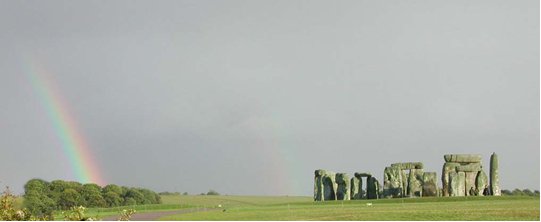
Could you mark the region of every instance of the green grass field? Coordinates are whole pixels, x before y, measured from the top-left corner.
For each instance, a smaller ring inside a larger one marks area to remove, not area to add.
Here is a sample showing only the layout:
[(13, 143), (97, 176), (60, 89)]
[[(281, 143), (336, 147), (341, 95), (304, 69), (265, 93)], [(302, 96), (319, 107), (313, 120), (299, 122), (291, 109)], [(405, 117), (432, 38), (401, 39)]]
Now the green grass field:
[[(268, 196), (264, 197), (258, 196), (205, 196), (198, 195), (196, 196), (188, 195), (162, 195), (162, 204), (128, 206), (124, 206), (111, 208), (88, 208), (85, 213), (85, 215), (100, 219), (106, 217), (120, 215), (120, 211), (127, 209), (135, 209), (139, 213), (163, 211), (169, 211), (193, 208), (215, 208), (219, 205), (226, 207), (264, 206), (276, 204), (306, 202), (312, 200), (308, 197), (276, 197)], [(54, 213), (55, 220), (62, 221), (64, 218), (60, 210)], [(19, 198), (18, 202), (22, 203), (22, 198)]]
[[(135, 209), (139, 213), (199, 208), (212, 208), (212, 211), (187, 213), (162, 217), (161, 220), (281, 220), (415, 220), (540, 220), (540, 197), (519, 196), (483, 197), (453, 197), (365, 200), (314, 202), (311, 197), (273, 196), (222, 196), (164, 195), (162, 198), (163, 204), (151, 205), (128, 206), (115, 208), (91, 208), (87, 210), (86, 215), (101, 218), (118, 215), (122, 209)], [(59, 211), (55, 215), (55, 220), (62, 220), (61, 215)]]
[(221, 205), (224, 207), (234, 207), (257, 206), (265, 206), (278, 204), (297, 203), (309, 202), (313, 199), (310, 197), (282, 196), (228, 196), (206, 195), (162, 195), (162, 200), (163, 204), (178, 204), (189, 205), (197, 207), (216, 207), (217, 205)]
[[(127, 209), (135, 209), (137, 213), (151, 212), (162, 211), (167, 211), (183, 209), (191, 208), (196, 207), (190, 205), (168, 204), (152, 204), (148, 205), (125, 206), (110, 208), (89, 208), (85, 211), (85, 215), (88, 216), (100, 219), (105, 217), (112, 216), (118, 216), (122, 210)], [(61, 221), (65, 219), (64, 218), (61, 212), (57, 211), (54, 215), (55, 220)]]
[(164, 203), (178, 202), (196, 206), (215, 207), (220, 203), (223, 209), (217, 209), (213, 211), (188, 213), (160, 218), (162, 220), (540, 220), (539, 197), (515, 196), (493, 197), (461, 197), (427, 198), (384, 199), (376, 200), (337, 201), (325, 202), (313, 202), (310, 197), (264, 197), (242, 196), (164, 196)]

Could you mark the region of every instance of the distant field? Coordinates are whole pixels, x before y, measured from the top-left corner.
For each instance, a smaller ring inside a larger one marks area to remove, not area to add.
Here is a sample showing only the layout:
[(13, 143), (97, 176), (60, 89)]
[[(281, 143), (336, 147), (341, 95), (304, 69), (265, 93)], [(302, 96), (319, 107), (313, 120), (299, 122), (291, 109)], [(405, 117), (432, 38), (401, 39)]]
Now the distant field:
[[(88, 208), (85, 212), (85, 216), (97, 217), (98, 219), (110, 216), (119, 215), (122, 210), (127, 209), (135, 209), (139, 213), (147, 212), (166, 211), (183, 209), (195, 207), (193, 206), (185, 205), (171, 204), (151, 204), (149, 205), (145, 205), (125, 206), (110, 208)], [(60, 211), (55, 213), (55, 220), (62, 220), (64, 219)]]
[[(219, 204), (225, 207), (267, 206), (271, 206), (275, 204), (294, 203), (310, 201), (311, 197), (297, 197), (275, 196), (224, 196), (182, 195), (162, 195), (162, 204), (128, 206), (124, 206), (112, 208), (88, 208), (85, 214), (88, 216), (97, 217), (98, 219), (106, 217), (119, 215), (119, 212), (125, 209), (135, 209), (139, 213), (163, 211), (169, 211), (192, 208), (217, 208)], [(64, 220), (60, 212), (55, 212), (55, 220)]]
[[(119, 215), (120, 211), (124, 209), (135, 209), (139, 213), (152, 212), (175, 211), (186, 209), (197, 209), (210, 208), (215, 210), (204, 212), (191, 212), (163, 217), (159, 220), (286, 220), (425, 220), (540, 220), (540, 197), (518, 196), (486, 197), (455, 197), (390, 199), (343, 201), (314, 202), (311, 197), (279, 196), (248, 196), (162, 195), (163, 204), (131, 206), (112, 208), (88, 208), (86, 215), (101, 218)], [(61, 213), (57, 212), (55, 216), (55, 220), (62, 220)], [(16, 205), (21, 205), (22, 198), (17, 198)]]
[[(195, 196), (189, 195), (162, 195), (162, 204), (141, 205), (131, 206), (125, 206), (110, 208), (88, 208), (84, 215), (94, 217), (100, 219), (106, 217), (119, 215), (123, 209), (135, 209), (139, 213), (163, 211), (169, 211), (193, 208), (216, 208), (220, 205), (230, 207), (255, 206), (289, 203), (304, 202), (311, 200), (309, 197), (277, 197), (269, 196), (265, 197), (251, 196), (205, 196), (199, 195)], [(55, 220), (62, 220), (64, 219), (60, 211), (55, 213)], [(20, 201), (22, 202), (22, 197)]]
[(313, 202), (310, 197), (271, 197), (227, 196), (164, 196), (164, 202), (168, 203), (176, 201), (190, 205), (194, 205), (210, 207), (221, 204), (222, 208), (214, 211), (189, 213), (162, 217), (161, 220), (540, 220), (539, 197), (515, 196), (491, 197), (451, 197), (429, 198), (416, 198), (369, 200), (347, 201)]
[(174, 204), (189, 205), (199, 207), (216, 207), (217, 205), (221, 205), (225, 207), (258, 206), (266, 206), (280, 204), (294, 203), (311, 202), (313, 198), (309, 197), (285, 196), (228, 196), (200, 195), (161, 195), (163, 204)]

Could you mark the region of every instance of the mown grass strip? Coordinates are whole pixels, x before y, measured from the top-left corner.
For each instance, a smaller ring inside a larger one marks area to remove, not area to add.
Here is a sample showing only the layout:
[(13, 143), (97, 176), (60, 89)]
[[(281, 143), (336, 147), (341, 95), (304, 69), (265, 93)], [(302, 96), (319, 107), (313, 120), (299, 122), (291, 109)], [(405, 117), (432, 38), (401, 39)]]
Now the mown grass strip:
[[(412, 198), (369, 200), (316, 202), (310, 201), (291, 203), (284, 202), (280, 204), (275, 203), (265, 205), (235, 206), (222, 211), (199, 212), (168, 216), (160, 219), (167, 220), (539, 220), (539, 197), (459, 197), (455, 198), (442, 197), (438, 198)], [(372, 203), (369, 207), (368, 202)]]

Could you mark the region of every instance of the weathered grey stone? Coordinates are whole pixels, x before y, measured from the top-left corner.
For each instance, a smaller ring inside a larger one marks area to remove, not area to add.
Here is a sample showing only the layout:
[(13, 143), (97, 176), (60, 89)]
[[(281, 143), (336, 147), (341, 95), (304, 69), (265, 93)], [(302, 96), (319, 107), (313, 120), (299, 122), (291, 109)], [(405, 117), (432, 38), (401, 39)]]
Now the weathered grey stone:
[(350, 183), (350, 199), (353, 200), (361, 199), (360, 196), (360, 190), (362, 186), (362, 180), (361, 180), (355, 176), (351, 178)]
[(488, 192), (486, 191), (488, 188), (488, 178), (486, 174), (483, 170), (482, 170), (478, 172), (476, 180), (476, 185), (479, 197), (480, 196), (482, 196), (486, 194)]
[(400, 197), (405, 197), (409, 195), (408, 188), (408, 184), (409, 172), (406, 170), (401, 169), (400, 171), (401, 175), (400, 179), (402, 183), (402, 191), (403, 189), (402, 196)]
[(476, 195), (474, 194), (477, 192), (476, 187), (476, 179), (478, 172), (464, 172), (465, 174), (465, 186), (466, 196)]
[(378, 199), (384, 198), (383, 197), (383, 188), (382, 184), (378, 181)]
[(499, 166), (498, 157), (496, 153), (494, 153), (491, 155), (490, 164), (490, 186), (491, 194), (495, 196), (501, 196), (501, 192), (499, 184), (499, 169), (498, 171)]
[[(363, 190), (363, 178), (366, 178), (371, 177), (371, 173), (361, 172), (356, 172), (354, 175), (355, 177), (359, 179), (359, 195), (359, 199), (366, 199), (366, 190)], [(367, 181), (367, 180), (368, 179), (364, 180)]]
[(481, 162), (481, 155), (471, 154), (448, 154), (444, 155), (445, 162), (469, 163), (474, 163)]
[(408, 181), (408, 193), (407, 191), (408, 196), (413, 197), (421, 197), (422, 195), (422, 189), (423, 173), (423, 169), (411, 169), (409, 174)]
[(436, 172), (424, 172), (423, 177), (422, 196), (425, 197), (434, 197), (438, 196), (437, 176)]
[(423, 169), (423, 163), (419, 162), (406, 162), (402, 163), (395, 163), (391, 164), (391, 167), (397, 167), (403, 170), (410, 169)]
[(365, 177), (370, 177), (373, 175), (369, 173), (363, 173), (357, 172), (353, 175), (356, 177), (360, 177), (358, 178)]
[(323, 176), (325, 173), (325, 171), (320, 169), (321, 170), (315, 170), (314, 185), (314, 201), (322, 201), (323, 199), (323, 184), (322, 180)]
[(336, 199), (339, 200), (350, 200), (350, 185), (349, 176), (345, 173), (337, 173), (335, 177), (337, 179), (335, 179), (337, 186)]
[(450, 184), (449, 173), (454, 172), (456, 172), (456, 167), (461, 165), (459, 163), (455, 163), (447, 162), (445, 163), (444, 163), (442, 171), (442, 196), (450, 196), (450, 188), (449, 182)]
[(449, 191), (448, 195), (451, 196), (458, 196), (459, 191), (458, 190), (459, 184), (458, 173), (453, 171), (448, 173), (449, 183)]
[(401, 169), (396, 167), (386, 167), (384, 170), (384, 182), (383, 193), (384, 197), (390, 197), (388, 198), (398, 197), (402, 197), (403, 191), (403, 187), (401, 175)]
[[(411, 195), (410, 194), (409, 183), (409, 174), (406, 170), (423, 169), (423, 164), (420, 162), (404, 162), (402, 163), (395, 163), (391, 164), (391, 167), (394, 167), (400, 169), (400, 179), (401, 183), (402, 191), (400, 196), (402, 197)], [(422, 192), (422, 189), (419, 189), (419, 192)], [(384, 190), (384, 194), (385, 196), (385, 192)], [(385, 180), (384, 183), (385, 185)]]
[(327, 172), (327, 174), (324, 178), (323, 185), (324, 183), (324, 200), (336, 200), (336, 197), (337, 185), (335, 181), (335, 173), (331, 172)]
[(456, 171), (469, 172), (476, 172), (480, 171), (482, 167), (481, 164), (482, 163), (471, 163), (462, 165), (456, 167)]
[(380, 185), (376, 178), (374, 177), (368, 177), (367, 182), (367, 199), (378, 199), (379, 197), (380, 189)]
[(465, 196), (465, 173), (463, 172), (450, 172), (449, 174), (450, 188), (450, 196)]
[(364, 189), (363, 191), (363, 181), (362, 177), (358, 177), (359, 179), (359, 199), (365, 199), (366, 197), (366, 193)]
[(334, 172), (323, 170), (320, 169), (315, 171), (314, 200), (317, 201), (336, 200), (336, 197), (337, 185), (335, 181), (336, 176)]
[(465, 184), (465, 172), (458, 172), (458, 178), (457, 176), (458, 182), (457, 191), (457, 196), (465, 196), (466, 191)]

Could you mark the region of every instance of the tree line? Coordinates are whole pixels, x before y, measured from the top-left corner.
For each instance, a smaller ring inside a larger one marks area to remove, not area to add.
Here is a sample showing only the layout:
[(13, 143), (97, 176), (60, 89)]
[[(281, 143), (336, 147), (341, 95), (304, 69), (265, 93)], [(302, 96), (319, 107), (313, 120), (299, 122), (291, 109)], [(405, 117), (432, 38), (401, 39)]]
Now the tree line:
[(83, 184), (71, 181), (55, 180), (50, 182), (40, 179), (30, 179), (24, 186), (24, 204), (32, 214), (39, 215), (50, 215), (55, 210), (66, 210), (76, 206), (95, 207), (109, 207), (124, 206), (146, 204), (157, 204), (161, 203), (161, 197), (156, 193), (148, 189), (131, 187), (120, 186), (112, 184), (107, 185), (103, 187), (93, 183)]
[(532, 191), (529, 189), (525, 189), (521, 190), (517, 188), (513, 190), (503, 190), (501, 191), (502, 195), (515, 196), (539, 196), (540, 194), (539, 190)]

